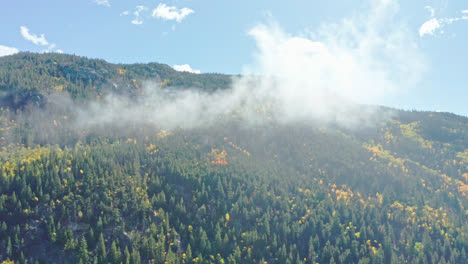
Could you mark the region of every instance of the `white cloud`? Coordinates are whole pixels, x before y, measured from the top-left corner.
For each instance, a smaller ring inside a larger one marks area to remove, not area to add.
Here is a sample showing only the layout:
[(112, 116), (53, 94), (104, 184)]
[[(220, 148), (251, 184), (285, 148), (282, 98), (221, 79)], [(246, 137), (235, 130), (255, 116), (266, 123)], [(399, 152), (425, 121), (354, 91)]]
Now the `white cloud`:
[(94, 0), (93, 2), (98, 5), (110, 7), (110, 3), (109, 0)]
[[(417, 45), (408, 26), (397, 19), (399, 8), (397, 1), (389, 0), (385, 1), (373, 1), (374, 4), (368, 14), (356, 15), (334, 24), (324, 24), (313, 33), (301, 35), (292, 35), (285, 32), (281, 27), (274, 23), (258, 25), (248, 32), (255, 40), (258, 47), (254, 63), (246, 69), (245, 77), (237, 84), (234, 93), (244, 90), (246, 105), (267, 102), (275, 106), (275, 119), (284, 122), (306, 121), (315, 119), (327, 121), (335, 120), (345, 125), (354, 125), (368, 118), (366, 111), (356, 111), (355, 103), (372, 105), (381, 104), (393, 96), (398, 95), (414, 87), (421, 79), (427, 67), (424, 58)], [(253, 90), (249, 84), (253, 82), (248, 73), (263, 77)]]
[(202, 73), (201, 72), (200, 70), (196, 70), (192, 69), (190, 65), (186, 64), (182, 64), (184, 65), (174, 65), (173, 67), (176, 71), (187, 72), (198, 74)]
[(46, 39), (44, 34), (40, 34), (40, 36), (30, 32), (28, 28), (25, 26), (21, 26), (20, 28), (20, 32), (24, 39), (30, 41), (34, 44), (40, 46), (47, 46), (47, 49), (46, 49), (41, 52), (52, 52), (56, 48), (56, 44), (52, 43), (49, 43)]
[(110, 96), (85, 108), (79, 116), (83, 123), (101, 125), (106, 123), (125, 122), (150, 122), (165, 128), (185, 128), (198, 127), (213, 124), (221, 117), (230, 117), (234, 115), (246, 124), (258, 125), (264, 122), (294, 123), (304, 121), (312, 125), (315, 120), (338, 123), (351, 126), (370, 124), (373, 111), (355, 104), (381, 104), (393, 96), (400, 95), (418, 84), (427, 68), (425, 59), (419, 49), (414, 34), (405, 23), (398, 20), (398, 5), (396, 0), (369, 0), (376, 4), (367, 12), (354, 15), (331, 24), (324, 24), (310, 33), (295, 35), (285, 32), (280, 26), (273, 22), (257, 25), (248, 32), (257, 44), (253, 62), (246, 67), (241, 77), (235, 78), (232, 89), (207, 93), (197, 90), (162, 89), (157, 83), (143, 84), (144, 96), (136, 100), (118, 96)]
[(148, 8), (144, 6), (140, 5), (139, 5), (135, 7), (135, 11), (133, 12), (134, 16), (134, 19), (130, 22), (135, 25), (140, 25), (144, 22), (141, 16), (141, 13), (147, 10)]
[(135, 25), (139, 25), (143, 24), (143, 20), (139, 19), (140, 18), (136, 18), (130, 22)]
[(121, 16), (125, 16), (129, 15), (129, 11), (127, 10), (125, 11), (124, 11), (119, 15)]
[[(422, 24), (419, 30), (419, 34), (421, 38), (425, 35), (429, 35), (433, 36), (440, 32), (440, 34), (444, 34), (443, 27), (444, 27), (458, 21), (467, 20), (468, 20), (468, 16), (464, 15), (460, 17), (438, 18), (434, 18), (435, 13), (433, 8), (429, 6), (424, 7), (429, 10), (431, 13), (431, 19), (427, 21)], [(466, 14), (468, 14), (468, 10), (462, 10), (461, 13)]]
[(25, 39), (30, 41), (34, 43), (36, 45), (46, 46), (50, 44), (49, 43), (45, 38), (45, 36), (46, 35), (42, 34), (39, 36), (33, 33), (30, 33), (29, 29), (27, 27), (23, 26), (21, 26), (20, 29), (21, 34)]
[(429, 6), (425, 6), (425, 10), (426, 8), (430, 13), (432, 18), (433, 17), (435, 16), (435, 9), (433, 7)]
[(419, 30), (419, 34), (421, 38), (422, 37), (425, 35), (434, 35), (437, 29), (441, 28), (441, 25), (437, 19), (433, 18), (429, 20), (422, 24)]
[(160, 18), (164, 20), (174, 20), (180, 23), (186, 17), (191, 14), (195, 11), (189, 8), (183, 8), (179, 9), (174, 6), (168, 6), (164, 3), (160, 3), (157, 7), (157, 8), (153, 10), (152, 16), (156, 18)]
[(17, 48), (4, 46), (2, 45), (0, 45), (0, 57), (11, 55), (18, 53), (20, 51)]
[(64, 53), (64, 51), (59, 49), (55, 51), (60, 54)]

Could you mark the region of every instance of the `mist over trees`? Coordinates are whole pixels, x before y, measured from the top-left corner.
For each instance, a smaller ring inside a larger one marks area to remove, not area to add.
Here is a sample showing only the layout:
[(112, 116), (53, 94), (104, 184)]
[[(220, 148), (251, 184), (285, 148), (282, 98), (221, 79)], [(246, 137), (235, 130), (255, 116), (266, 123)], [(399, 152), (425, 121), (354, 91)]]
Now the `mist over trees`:
[[(162, 109), (139, 104), (146, 95), (145, 81), (150, 80), (170, 96), (178, 96), (188, 91), (201, 97), (229, 92), (237, 77), (218, 74), (194, 74), (178, 72), (165, 65), (155, 63), (126, 65), (111, 64), (104, 61), (68, 55), (21, 53), (0, 58), (0, 261), (12, 260), (18, 263), (466, 263), (468, 245), (468, 118), (446, 113), (407, 111), (374, 106), (358, 106), (356, 112), (366, 111), (359, 126), (346, 126), (337, 118), (324, 121), (297, 120), (288, 123), (278, 122), (269, 105), (224, 112), (203, 125), (185, 127), (181, 125), (168, 126), (151, 115), (147, 117), (96, 119), (95, 113), (105, 115), (106, 103), (108, 95), (123, 99), (127, 109)], [(245, 123), (245, 112), (256, 116)], [(97, 122), (92, 120), (109, 120), (113, 122)]]

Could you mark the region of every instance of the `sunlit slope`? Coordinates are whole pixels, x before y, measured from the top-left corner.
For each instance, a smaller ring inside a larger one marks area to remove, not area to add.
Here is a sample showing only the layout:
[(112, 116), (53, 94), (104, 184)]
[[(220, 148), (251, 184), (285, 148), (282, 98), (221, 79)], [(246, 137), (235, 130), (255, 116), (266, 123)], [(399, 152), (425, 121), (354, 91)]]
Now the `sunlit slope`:
[(20, 108), (29, 103), (42, 104), (44, 96), (53, 93), (68, 93), (72, 99), (80, 101), (95, 100), (110, 92), (119, 93), (131, 96), (141, 93), (141, 86), (143, 81), (152, 80), (159, 83), (163, 86), (200, 88), (209, 91), (217, 89), (226, 89), (231, 83), (230, 77), (222, 74), (193, 74), (185, 72), (178, 72), (167, 65), (157, 63), (124, 65), (120, 64), (112, 64), (103, 60), (93, 59), (71, 55), (46, 53), (47, 54), (21, 53), (0, 58), (0, 90), (2, 94), (2, 105), (7, 104), (11, 107)]
[[(466, 168), (458, 167), (466, 162), (461, 159), (433, 162), (445, 164), (439, 171), (407, 157), (422, 147), (392, 152), (376, 140), (388, 137), (387, 130), (394, 121), (375, 130), (375, 138), (363, 142), (338, 130), (284, 127), (261, 131), (210, 128), (197, 131), (157, 131), (145, 137), (91, 137), (70, 149), (11, 146), (2, 153), (2, 191), (4, 199), (1, 212), (8, 226), (38, 226), (40, 231), (20, 231), (26, 245), (41, 244), (38, 251), (23, 250), (23, 254), (44, 259), (47, 252), (66, 249), (69, 255), (57, 254), (54, 259), (60, 262), (80, 259), (80, 240), (83, 236), (92, 244), (99, 244), (99, 238), (89, 238), (89, 232), (104, 234), (107, 251), (114, 241), (124, 250), (131, 246), (144, 259), (173, 259), (182, 263), (189, 245), (192, 259), (203, 259), (209, 263), (212, 255), (233, 263), (268, 261), (280, 264), (290, 258), (288, 252), (319, 262), (342, 258), (342, 262), (368, 259), (375, 263), (393, 259), (414, 261), (429, 256), (428, 247), (453, 263), (460, 263), (466, 244), (466, 198), (462, 189), (466, 181)], [(151, 250), (151, 240), (157, 241), (165, 255)], [(52, 212), (55, 232), (48, 231), (52, 221), (47, 212)], [(360, 250), (348, 254), (338, 248)], [(283, 245), (296, 246), (283, 252)], [(98, 253), (92, 253), (91, 257), (98, 257)]]

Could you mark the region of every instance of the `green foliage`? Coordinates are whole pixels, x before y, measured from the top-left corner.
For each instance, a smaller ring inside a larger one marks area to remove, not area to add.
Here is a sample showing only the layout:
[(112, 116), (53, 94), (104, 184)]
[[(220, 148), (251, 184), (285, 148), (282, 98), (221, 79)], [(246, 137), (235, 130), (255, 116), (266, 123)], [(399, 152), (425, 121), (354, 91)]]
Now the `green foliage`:
[(140, 93), (143, 80), (150, 80), (161, 83), (163, 87), (193, 87), (211, 91), (219, 89), (226, 89), (230, 86), (232, 81), (230, 76), (221, 74), (196, 74), (176, 71), (167, 65), (157, 63), (124, 65), (107, 63), (103, 60), (92, 59), (71, 55), (49, 53), (45, 54), (23, 53), (13, 55), (0, 58), (0, 90), (2, 94), (0, 100), (1, 104), (17, 109), (22, 108), (29, 104), (40, 105), (46, 104), (45, 95), (56, 93), (68, 93), (73, 100), (84, 102), (90, 99), (98, 99), (110, 92), (116, 93), (135, 94)]
[[(55, 263), (354, 263), (465, 263), (468, 246), (468, 199), (465, 193), (468, 177), (466, 157), (468, 125), (467, 118), (441, 113), (411, 112), (397, 111), (393, 119), (376, 126), (352, 130), (336, 127), (313, 127), (304, 124), (282, 125), (251, 129), (236, 123), (219, 123), (212, 127), (193, 130), (160, 131), (157, 127), (138, 127), (124, 131), (109, 131), (102, 133), (70, 130), (44, 135), (34, 134), (22, 109), (14, 105), (2, 104), (0, 124), (0, 216), (0, 261)], [(71, 94), (74, 100), (90, 98), (99, 92), (109, 80), (134, 85), (133, 79), (146, 79), (159, 75), (162, 80), (171, 79), (166, 85), (192, 85), (197, 81), (208, 90), (219, 86), (224, 77), (215, 75), (193, 75), (174, 72), (167, 66), (158, 64), (136, 65), (118, 65), (66, 55), (22, 53), (14, 56), (0, 58), (0, 87), (9, 93), (32, 91), (43, 93), (45, 88), (63, 84), (63, 91)]]

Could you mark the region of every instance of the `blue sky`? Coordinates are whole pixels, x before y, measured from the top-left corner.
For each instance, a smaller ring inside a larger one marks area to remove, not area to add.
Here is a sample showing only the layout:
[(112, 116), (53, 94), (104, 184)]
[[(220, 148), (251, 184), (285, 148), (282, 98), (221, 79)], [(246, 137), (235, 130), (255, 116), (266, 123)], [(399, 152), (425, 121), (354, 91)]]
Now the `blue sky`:
[[(0, 12), (0, 56), (17, 51), (43, 52), (48, 51), (62, 52), (95, 58), (101, 58), (115, 63), (160, 62), (181, 69), (194, 69), (203, 72), (244, 73), (248, 69), (255, 72), (255, 65), (262, 64), (260, 74), (265, 72), (265, 56), (259, 59), (258, 53), (262, 54), (258, 35), (247, 34), (259, 24), (276, 25), (287, 38), (303, 38), (321, 43), (327, 43), (320, 31), (333, 29), (333, 25), (343, 25), (346, 18), (360, 28), (358, 17), (362, 14), (372, 15), (375, 10), (372, 6), (377, 2), (392, 2), (395, 14), (389, 17), (388, 28), (379, 28), (381, 36), (387, 31), (403, 35), (411, 49), (398, 48), (396, 52), (404, 51), (404, 57), (393, 64), (387, 62), (381, 67), (396, 68), (392, 70), (384, 70), (390, 77), (393, 86), (400, 86), (397, 92), (389, 93), (365, 101), (407, 109), (446, 111), (468, 116), (468, 76), (467, 72), (468, 50), (468, 13), (468, 2), (459, 0), (417, 0), (413, 1), (379, 0), (359, 1), (345, 0), (323, 1), (300, 0), (280, 1), (263, 0), (253, 1), (185, 0), (83, 0), (79, 1), (63, 0), (17, 0), (2, 2)], [(399, 79), (413, 79), (402, 73), (402, 68), (419, 76), (410, 82), (404, 82)], [(374, 56), (368, 63), (380, 62)], [(350, 51), (349, 47), (337, 51)], [(364, 30), (365, 35), (373, 30)]]

